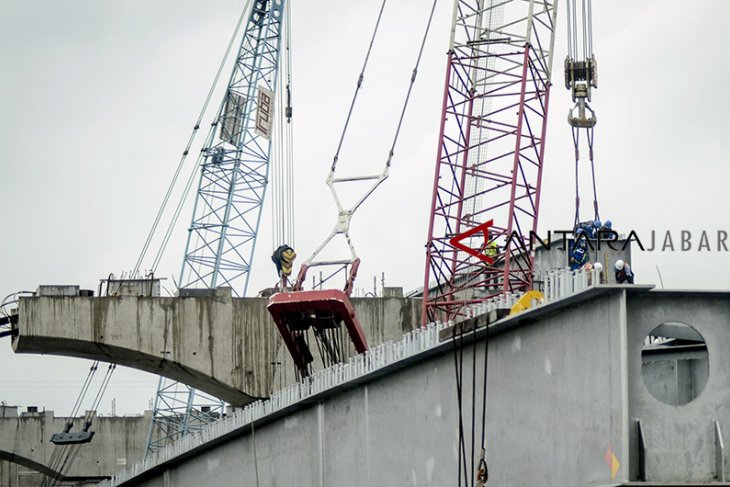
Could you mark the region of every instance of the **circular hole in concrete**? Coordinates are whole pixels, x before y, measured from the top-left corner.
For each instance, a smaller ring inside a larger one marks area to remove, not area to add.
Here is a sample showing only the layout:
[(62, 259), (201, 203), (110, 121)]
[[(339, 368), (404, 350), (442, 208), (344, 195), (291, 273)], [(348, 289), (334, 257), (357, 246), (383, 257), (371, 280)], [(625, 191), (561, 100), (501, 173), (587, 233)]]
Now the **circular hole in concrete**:
[(666, 322), (653, 329), (646, 337), (642, 348), (641, 367), (644, 384), (652, 395), (659, 400), (670, 405), (685, 405), (700, 395), (707, 382), (709, 373), (709, 363), (707, 347), (704, 338), (692, 327), (684, 323), (676, 322)]

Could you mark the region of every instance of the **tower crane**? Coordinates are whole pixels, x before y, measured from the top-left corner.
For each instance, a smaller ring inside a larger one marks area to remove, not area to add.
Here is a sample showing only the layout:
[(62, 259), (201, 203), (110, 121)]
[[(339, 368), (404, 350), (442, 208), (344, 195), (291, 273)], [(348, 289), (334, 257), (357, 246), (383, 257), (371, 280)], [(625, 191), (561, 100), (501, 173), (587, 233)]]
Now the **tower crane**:
[[(269, 175), (269, 162), (271, 150), (275, 99), (279, 74), (281, 43), (287, 7), (287, 0), (252, 0), (247, 4), (243, 36), (223, 100), (201, 151), (199, 183), (178, 286), (181, 295), (194, 294), (196, 289), (214, 289), (221, 286), (230, 287), (235, 297), (246, 294)], [(161, 377), (155, 402), (154, 415), (148, 439), (147, 453), (152, 452), (218, 418), (222, 414), (223, 403), (217, 399), (204, 396), (193, 388)], [(285, 113), (291, 117), (290, 105)]]

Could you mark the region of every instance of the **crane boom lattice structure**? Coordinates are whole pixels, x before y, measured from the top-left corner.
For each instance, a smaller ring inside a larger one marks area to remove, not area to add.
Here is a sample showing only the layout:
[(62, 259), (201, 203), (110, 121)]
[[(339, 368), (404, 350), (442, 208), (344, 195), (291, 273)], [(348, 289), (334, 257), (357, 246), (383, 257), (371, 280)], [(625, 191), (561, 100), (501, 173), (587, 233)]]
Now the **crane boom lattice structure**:
[(205, 147), (200, 180), (179, 283), (181, 288), (215, 288), (221, 286), (231, 287), (235, 296), (242, 296), (246, 292), (268, 177), (272, 126), (284, 7), (284, 0), (256, 0), (253, 5), (227, 91), (210, 135)]
[[(532, 283), (533, 257), (529, 251), (530, 231), (537, 231), (556, 16), (556, 0), (456, 0), (454, 10), (451, 45), (449, 52), (427, 245), (427, 258), (424, 284), (423, 321), (452, 320), (465, 313), (465, 306), (498, 294), (528, 289)], [(453, 241), (460, 237), (462, 245), (475, 250), (472, 254), (459, 248)]]
[[(221, 286), (230, 287), (234, 296), (246, 295), (269, 173), (269, 164), (282, 35), (285, 18), (286, 0), (252, 0), (240, 47), (224, 98), (201, 153), (201, 174), (179, 282), (181, 293), (188, 289), (214, 289)], [(222, 417), (224, 410), (224, 403), (182, 383), (161, 377), (159, 382), (147, 447), (147, 454)]]

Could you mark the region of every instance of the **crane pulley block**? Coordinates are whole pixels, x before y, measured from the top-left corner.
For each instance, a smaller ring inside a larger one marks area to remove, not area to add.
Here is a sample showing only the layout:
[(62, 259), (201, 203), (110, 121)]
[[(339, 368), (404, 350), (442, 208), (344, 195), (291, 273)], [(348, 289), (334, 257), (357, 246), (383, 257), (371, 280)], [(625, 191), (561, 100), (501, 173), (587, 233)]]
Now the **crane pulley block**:
[(311, 290), (275, 294), (269, 299), (267, 307), (302, 377), (309, 376), (309, 366), (314, 360), (306, 338), (307, 332), (312, 331), (317, 340), (321, 353), (326, 353), (329, 359), (342, 361), (343, 355), (334, 333), (340, 331), (344, 326), (357, 353), (365, 353), (368, 347), (365, 335), (357, 318), (353, 307), (346, 293), (339, 290)]
[(565, 88), (571, 90), (573, 102), (580, 98), (586, 98), (590, 101), (590, 88), (598, 88), (597, 63), (595, 56), (591, 56), (584, 61), (577, 61), (570, 57), (566, 57), (564, 64), (565, 80)]

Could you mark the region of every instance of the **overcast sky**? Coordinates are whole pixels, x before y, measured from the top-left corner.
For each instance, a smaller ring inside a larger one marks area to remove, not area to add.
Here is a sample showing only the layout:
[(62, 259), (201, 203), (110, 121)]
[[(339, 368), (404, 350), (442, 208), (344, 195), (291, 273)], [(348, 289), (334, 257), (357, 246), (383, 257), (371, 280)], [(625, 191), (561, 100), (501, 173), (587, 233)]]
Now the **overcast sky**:
[[(4, 67), (0, 81), (0, 219), (4, 224), (0, 248), (0, 298), (19, 290), (33, 290), (40, 284), (75, 284), (95, 289), (100, 278), (132, 269), (244, 2), (240, 0), (205, 2), (186, 0), (25, 2), (0, 0), (0, 56)], [(717, 230), (728, 231), (727, 114), (730, 110), (726, 40), (730, 2), (702, 0), (690, 3), (673, 0), (597, 0), (594, 4), (594, 45), (599, 64), (599, 85), (592, 104), (598, 115), (595, 146), (601, 214), (622, 231), (635, 230), (645, 242), (656, 230), (660, 248), (666, 231), (672, 232), (676, 252), (634, 252), (633, 266), (641, 283), (658, 283), (657, 265), (667, 288), (730, 289), (730, 253), (717, 251)], [(324, 183), (379, 5), (378, 1), (303, 0), (293, 3), (293, 36), (296, 190), (296, 249), (302, 262), (330, 232), (337, 213)], [(386, 284), (412, 289), (422, 284), (426, 234), (452, 1), (441, 0), (389, 178), (355, 216), (350, 233), (363, 261), (357, 286), (372, 288), (373, 277), (385, 272)], [(393, 0), (388, 4), (361, 97), (340, 161), (343, 173), (359, 174), (382, 169), (431, 1)], [(13, 355), (7, 338), (0, 345), (0, 399), (20, 406), (35, 405), (65, 413), (70, 410), (90, 363), (74, 359)], [(541, 230), (568, 228), (573, 222), (573, 144), (565, 118), (572, 102), (562, 84), (562, 62), (566, 52), (564, 8), (559, 16), (540, 223)], [(155, 394), (156, 377), (126, 370), (118, 372), (100, 409), (109, 413), (112, 398), (117, 398), (117, 414), (141, 412)], [(250, 291), (271, 285), (277, 278), (268, 257), (272, 246), (268, 212), (265, 216)], [(178, 278), (190, 209), (186, 209), (157, 275)], [(679, 253), (680, 230), (692, 231), (692, 251)], [(707, 231), (712, 251), (697, 252), (701, 231)], [(584, 180), (583, 201), (591, 199)]]

